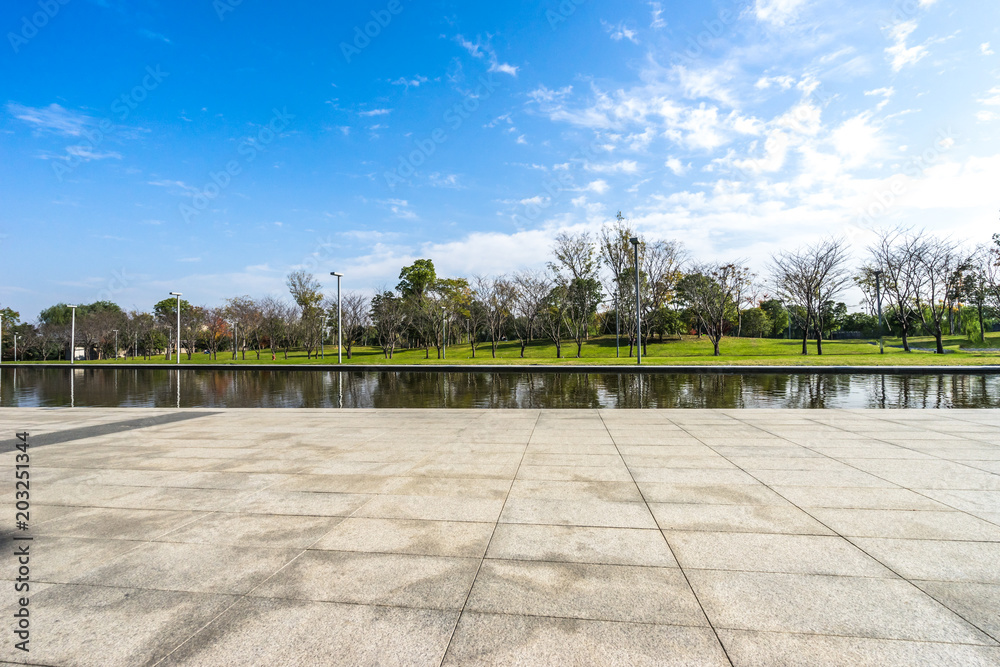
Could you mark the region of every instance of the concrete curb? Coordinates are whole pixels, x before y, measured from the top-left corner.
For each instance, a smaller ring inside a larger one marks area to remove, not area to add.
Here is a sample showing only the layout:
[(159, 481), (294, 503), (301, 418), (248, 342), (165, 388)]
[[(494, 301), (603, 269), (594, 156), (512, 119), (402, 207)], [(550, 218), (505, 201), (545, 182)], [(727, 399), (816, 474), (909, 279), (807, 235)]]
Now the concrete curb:
[(386, 365), (372, 364), (339, 366), (335, 364), (296, 365), (234, 364), (82, 364), (71, 366), (64, 363), (4, 362), (0, 368), (13, 368), (111, 369), (233, 371), (318, 371), (375, 372), (466, 373), (571, 373), (594, 374), (862, 374), (872, 375), (943, 374), (977, 375), (1000, 374), (1000, 365), (968, 366), (743, 366), (738, 365), (716, 366), (682, 365), (630, 366), (624, 365), (576, 366), (552, 365)]

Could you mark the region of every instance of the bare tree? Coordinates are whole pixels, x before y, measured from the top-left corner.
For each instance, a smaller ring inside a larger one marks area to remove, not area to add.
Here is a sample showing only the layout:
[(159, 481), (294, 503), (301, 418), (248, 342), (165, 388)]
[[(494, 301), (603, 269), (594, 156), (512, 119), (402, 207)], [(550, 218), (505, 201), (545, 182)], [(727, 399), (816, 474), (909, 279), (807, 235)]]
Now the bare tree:
[(869, 264), (861, 270), (870, 280), (874, 280), (875, 273), (879, 272), (881, 285), (886, 301), (895, 313), (901, 329), (902, 344), (905, 351), (910, 352), (909, 341), (910, 329), (917, 316), (918, 293), (921, 287), (921, 274), (919, 260), (922, 244), (920, 236), (900, 227), (880, 231), (878, 241), (873, 245), (868, 247)]
[[(272, 353), (272, 361), (276, 356), (276, 349), (285, 342), (291, 321), (294, 317), (293, 308), (280, 299), (270, 296), (266, 296), (260, 302), (262, 318), (262, 330)], [(287, 359), (287, 345), (284, 352)]]
[(492, 356), (496, 358), (497, 346), (502, 337), (507, 322), (511, 315), (512, 308), (515, 298), (514, 283), (505, 276), (501, 276), (490, 278), (478, 275), (474, 280), (474, 291), (476, 299), (482, 306), (484, 313), (485, 323), (490, 336)]
[(935, 337), (937, 354), (944, 354), (943, 339), (943, 327), (946, 316), (950, 315), (953, 295), (959, 292), (962, 274), (971, 267), (971, 255), (953, 240), (934, 237), (925, 237), (920, 244), (920, 251), (917, 257), (921, 278), (920, 287), (917, 291), (917, 310), (923, 324)]
[(248, 341), (252, 345), (259, 361), (263, 340), (262, 330), (264, 317), (261, 307), (255, 300), (248, 296), (231, 298), (227, 302), (226, 315), (237, 323), (236, 330), (237, 339), (236, 350), (242, 353), (242, 358), (244, 361)]
[(543, 311), (546, 298), (551, 288), (551, 283), (541, 272), (524, 271), (515, 275), (513, 281), (515, 288), (513, 310), (515, 328), (520, 344), (520, 357), (524, 359), (526, 346), (533, 337)]
[(851, 281), (851, 276), (847, 268), (847, 243), (841, 239), (830, 238), (813, 245), (791, 251), (781, 252), (772, 257), (772, 278), (778, 294), (786, 303), (801, 308), (800, 321), (803, 331), (802, 354), (808, 354), (807, 342), (810, 329), (815, 333), (818, 354), (822, 355), (823, 319), (823, 304), (832, 300), (844, 290)]
[(353, 347), (362, 337), (370, 321), (369, 312), (370, 305), (367, 297), (360, 293), (354, 292), (349, 292), (342, 296), (341, 312), (343, 345), (348, 359), (352, 358)]
[[(633, 354), (632, 348), (635, 342), (636, 330), (634, 287), (635, 268), (634, 250), (630, 242), (630, 238), (638, 238), (636, 232), (626, 221), (621, 212), (618, 212), (615, 222), (602, 228), (599, 237), (599, 254), (602, 262), (609, 275), (606, 285), (606, 292), (611, 295), (613, 306), (617, 313), (619, 322), (624, 328), (624, 333), (629, 343), (629, 357)], [(644, 250), (644, 244), (640, 243), (640, 251)]]
[(740, 264), (710, 264), (696, 266), (678, 282), (678, 294), (684, 304), (696, 314), (706, 334), (713, 344), (715, 357), (720, 355), (720, 343), (727, 329), (729, 321), (735, 317), (737, 295), (749, 273), (749, 269)]

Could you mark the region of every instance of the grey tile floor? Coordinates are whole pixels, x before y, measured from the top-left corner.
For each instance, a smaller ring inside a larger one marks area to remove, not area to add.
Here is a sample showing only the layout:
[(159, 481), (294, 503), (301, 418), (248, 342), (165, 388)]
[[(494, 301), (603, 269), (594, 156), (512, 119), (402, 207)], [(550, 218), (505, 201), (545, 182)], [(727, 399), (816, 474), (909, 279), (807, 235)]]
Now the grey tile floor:
[[(31, 653), (17, 652), (5, 631), (0, 662), (58, 665), (1000, 665), (1000, 413), (993, 411), (788, 411), (746, 410), (633, 411), (232, 410), (113, 434), (51, 443), (31, 450)], [(175, 411), (4, 409), (3, 466), (13, 470), (13, 431), (43, 434), (161, 415)], [(0, 492), (9, 514), (0, 528), (5, 553), (12, 551), (14, 490), (11, 473)], [(9, 620), (15, 600), (13, 559), (7, 558), (0, 612)]]

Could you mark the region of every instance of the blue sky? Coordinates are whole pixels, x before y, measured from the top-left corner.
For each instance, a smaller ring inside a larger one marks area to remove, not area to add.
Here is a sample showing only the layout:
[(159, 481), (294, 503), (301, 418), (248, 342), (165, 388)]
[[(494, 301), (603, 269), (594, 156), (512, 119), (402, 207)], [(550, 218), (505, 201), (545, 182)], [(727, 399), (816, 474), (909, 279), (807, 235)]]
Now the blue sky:
[(700, 260), (747, 258), (763, 273), (770, 253), (834, 233), (847, 237), (860, 255), (874, 228), (902, 222), (983, 243), (997, 230), (1000, 151), (1000, 4), (981, 0), (665, 2), (364, 2), (343, 8), (308, 2), (99, 0), (7, 1), (0, 12), (0, 216), (0, 301), (30, 319), (47, 304), (110, 298), (127, 307), (149, 308), (173, 289), (210, 306), (231, 295), (284, 293), (284, 276), (293, 269), (345, 272), (345, 289), (394, 285), (400, 267), (419, 257), (432, 258), (443, 276), (497, 273), (545, 265), (552, 237), (560, 230), (595, 230), (621, 210), (649, 237), (679, 239)]

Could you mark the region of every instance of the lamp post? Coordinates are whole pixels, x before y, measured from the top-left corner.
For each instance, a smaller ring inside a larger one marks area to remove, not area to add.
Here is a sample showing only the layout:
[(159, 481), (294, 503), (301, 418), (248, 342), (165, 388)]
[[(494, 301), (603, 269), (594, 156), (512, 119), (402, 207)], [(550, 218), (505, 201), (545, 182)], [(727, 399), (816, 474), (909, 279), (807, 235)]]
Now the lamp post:
[(17, 343), (18, 335), (15, 333), (13, 336), (13, 360), (16, 364), (17, 360)]
[(447, 310), (446, 306), (441, 306), (442, 314), (442, 359), (446, 359), (446, 348), (447, 326)]
[(2, 321), (3, 317), (1, 313), (0, 315), (0, 363), (2, 363)]
[(337, 292), (338, 314), (337, 323), (338, 333), (338, 364), (342, 364), (342, 337), (341, 324), (342, 320), (341, 309), (341, 279), (344, 274), (337, 272), (331, 272), (331, 275), (337, 277)]
[(118, 330), (113, 330), (113, 331), (115, 335), (115, 350), (114, 348), (115, 356), (115, 360), (117, 363), (118, 357)]
[(71, 310), (71, 334), (70, 357), (71, 366), (75, 364), (75, 311), (77, 307), (76, 305), (67, 305)]
[(616, 295), (614, 299), (614, 303), (616, 314), (616, 358), (620, 358), (620, 307), (618, 301), (618, 296)]
[(881, 293), (880, 286), (881, 277), (883, 273), (880, 269), (879, 271), (875, 271), (876, 287), (877, 315), (878, 313), (878, 326), (879, 340), (880, 354), (884, 354), (884, 344), (882, 322)]
[[(180, 365), (180, 325), (181, 303), (181, 299), (182, 293), (170, 292), (170, 295), (177, 296), (177, 325), (175, 343), (175, 350), (177, 358), (177, 365)], [(178, 393), (179, 391), (179, 383), (178, 385)]]
[(637, 237), (633, 237), (629, 239), (634, 248), (635, 291), (636, 317), (636, 341), (637, 365), (641, 365), (641, 357), (642, 353), (641, 340), (641, 323), (640, 300), (639, 263), (639, 241)]

